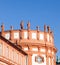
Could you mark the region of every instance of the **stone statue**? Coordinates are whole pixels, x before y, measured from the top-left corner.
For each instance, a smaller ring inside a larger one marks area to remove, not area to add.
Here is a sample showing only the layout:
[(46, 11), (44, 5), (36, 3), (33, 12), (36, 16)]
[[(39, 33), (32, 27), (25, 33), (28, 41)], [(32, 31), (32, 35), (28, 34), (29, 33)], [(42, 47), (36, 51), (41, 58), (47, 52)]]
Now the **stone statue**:
[(38, 26), (36, 27), (39, 32), (39, 28), (41, 27)]
[(27, 27), (29, 31), (30, 29), (30, 22), (28, 22)]
[(48, 25), (47, 28), (48, 32), (50, 32), (50, 27)]
[(10, 30), (13, 30), (13, 26), (9, 27), (12, 29)]
[(1, 27), (1, 31), (4, 31), (4, 24), (2, 23)]
[(20, 24), (22, 30), (23, 28), (24, 30), (24, 24), (22, 20)]

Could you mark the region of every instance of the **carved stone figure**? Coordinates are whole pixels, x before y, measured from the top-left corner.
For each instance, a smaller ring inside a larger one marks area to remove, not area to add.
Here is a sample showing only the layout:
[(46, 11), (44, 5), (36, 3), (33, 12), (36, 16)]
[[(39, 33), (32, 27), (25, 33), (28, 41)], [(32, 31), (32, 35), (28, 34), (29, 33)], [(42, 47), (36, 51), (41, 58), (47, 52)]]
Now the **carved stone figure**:
[(1, 31), (4, 31), (4, 24), (2, 24), (1, 27)]
[(48, 32), (50, 32), (50, 27), (48, 25), (47, 28)]
[(38, 26), (36, 27), (39, 32), (39, 28), (41, 27)]
[(22, 20), (20, 24), (22, 30), (23, 28), (24, 30), (24, 24)]
[(27, 27), (29, 31), (30, 28), (30, 22), (28, 22)]
[(10, 30), (13, 30), (13, 26), (9, 27), (12, 29)]

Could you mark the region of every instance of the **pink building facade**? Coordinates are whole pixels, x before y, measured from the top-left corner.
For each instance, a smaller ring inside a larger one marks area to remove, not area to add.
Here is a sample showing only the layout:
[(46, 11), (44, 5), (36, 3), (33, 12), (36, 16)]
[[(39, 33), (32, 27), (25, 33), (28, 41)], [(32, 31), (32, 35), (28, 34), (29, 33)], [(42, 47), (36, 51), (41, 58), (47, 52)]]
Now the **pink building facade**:
[(27, 65), (27, 54), (18, 47), (13, 43), (1, 36), (0, 37), (0, 65)]
[[(30, 22), (28, 22), (27, 27), (27, 29), (24, 29), (23, 22), (21, 22), (20, 26), (22, 27), (18, 30), (14, 30), (12, 25), (11, 28), (12, 29), (5, 31), (4, 28), (5, 28), (3, 24), (1, 27), (0, 38), (0, 43), (1, 47), (0, 45), (1, 52), (0, 50), (2, 56), (0, 56), (2, 58), (0, 62), (0, 64), (4, 63), (2, 64), (4, 65), (8, 63), (10, 63), (10, 65), (56, 65), (56, 54), (57, 50), (54, 44), (54, 36), (52, 31), (51, 31), (49, 26), (44, 25), (44, 31), (39, 30), (39, 26), (38, 25), (36, 30), (31, 30), (30, 27)], [(5, 59), (7, 60), (2, 61), (2, 59), (6, 58)]]

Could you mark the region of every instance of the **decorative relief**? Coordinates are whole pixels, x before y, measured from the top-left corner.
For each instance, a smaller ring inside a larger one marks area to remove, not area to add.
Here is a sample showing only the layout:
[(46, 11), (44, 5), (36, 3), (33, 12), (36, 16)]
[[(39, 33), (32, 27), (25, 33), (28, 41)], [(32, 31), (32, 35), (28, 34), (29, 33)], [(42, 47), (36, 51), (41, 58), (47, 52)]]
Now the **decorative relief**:
[[(34, 53), (36, 54), (32, 54), (32, 65), (46, 65), (46, 55), (44, 54), (40, 54), (36, 53), (38, 54)], [(42, 62), (40, 62), (40, 58), (42, 59)], [(37, 58), (38, 56), (39, 58)], [(38, 59), (39, 59), (39, 60), (38, 61)]]
[(35, 58), (35, 62), (41, 63), (44, 62), (44, 57), (40, 56), (36, 56)]
[(40, 40), (43, 40), (44, 38), (44, 34), (40, 34)]
[(8, 34), (5, 34), (5, 38), (9, 40), (10, 38), (10, 33), (6, 33)]
[(16, 32), (14, 34), (14, 39), (19, 39), (19, 34), (20, 33)]
[(36, 33), (32, 33), (32, 39), (36, 39)]
[(28, 33), (26, 32), (24, 32), (24, 39), (27, 39), (28, 37)]

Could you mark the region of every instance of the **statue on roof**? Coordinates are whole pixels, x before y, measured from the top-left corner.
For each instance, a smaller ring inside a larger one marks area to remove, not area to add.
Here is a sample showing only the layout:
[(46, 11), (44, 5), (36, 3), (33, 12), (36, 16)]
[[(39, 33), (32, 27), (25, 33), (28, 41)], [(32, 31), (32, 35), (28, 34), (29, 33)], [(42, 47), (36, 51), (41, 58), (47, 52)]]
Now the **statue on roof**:
[(46, 25), (44, 25), (44, 32), (46, 32)]
[(50, 32), (50, 27), (48, 25), (47, 28), (48, 32)]
[(12, 29), (10, 30), (13, 30), (13, 26), (9, 27)]
[(1, 31), (4, 31), (4, 23), (2, 23), (1, 27)]
[(23, 28), (24, 30), (24, 24), (22, 20), (20, 24), (22, 30)]
[(39, 26), (36, 27), (37, 29), (38, 32), (40, 27)]
[(29, 31), (30, 29), (30, 22), (28, 20), (27, 27)]

